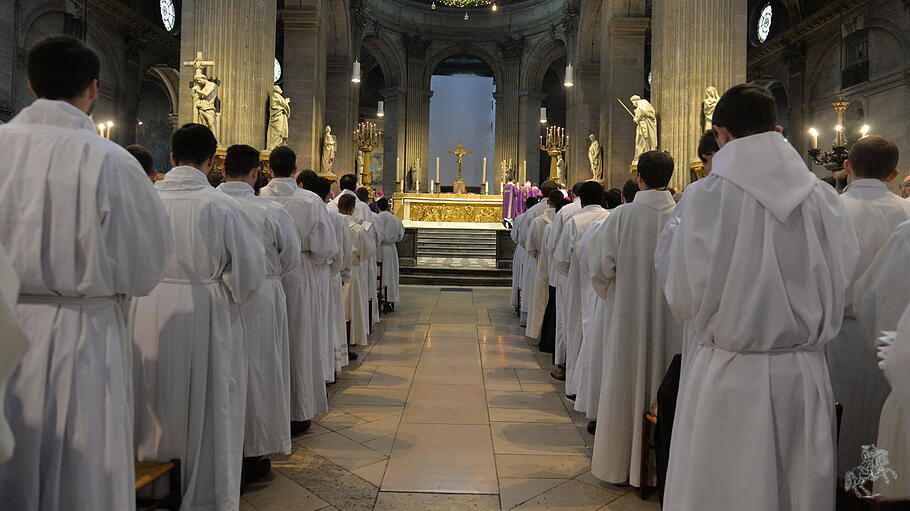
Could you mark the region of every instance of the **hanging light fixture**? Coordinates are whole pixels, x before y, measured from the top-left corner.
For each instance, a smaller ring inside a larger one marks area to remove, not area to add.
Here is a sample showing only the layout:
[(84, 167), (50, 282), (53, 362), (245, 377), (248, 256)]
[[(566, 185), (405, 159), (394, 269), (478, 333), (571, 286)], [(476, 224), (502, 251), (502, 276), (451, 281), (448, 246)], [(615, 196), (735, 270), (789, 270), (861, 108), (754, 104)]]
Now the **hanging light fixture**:
[(546, 107), (541, 107), (540, 110), (540, 123), (542, 124), (546, 124), (547, 122), (547, 114)]
[(493, 12), (497, 12), (498, 11), (498, 7), (496, 3), (494, 1), (491, 8)]
[(568, 64), (565, 69), (565, 74), (564, 87), (574, 87), (574, 72), (572, 64)]
[(465, 12), (464, 16), (464, 20), (467, 21), (469, 20), (469, 16), (467, 12)]
[(377, 113), (377, 117), (384, 117), (384, 101), (379, 99), (378, 104)]
[(437, 8), (437, 6), (435, 0), (433, 0), (433, 1), (430, 7), (431, 7), (431, 10), (436, 10)]
[(353, 69), (351, 82), (355, 83), (361, 83), (361, 65), (359, 60), (355, 60), (353, 64)]

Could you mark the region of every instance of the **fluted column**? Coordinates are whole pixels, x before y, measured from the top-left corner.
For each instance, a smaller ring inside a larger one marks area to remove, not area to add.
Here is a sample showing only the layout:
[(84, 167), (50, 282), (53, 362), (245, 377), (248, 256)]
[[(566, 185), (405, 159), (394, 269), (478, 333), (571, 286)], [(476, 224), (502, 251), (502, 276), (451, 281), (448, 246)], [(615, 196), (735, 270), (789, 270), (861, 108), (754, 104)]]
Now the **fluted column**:
[(580, 181), (584, 181), (592, 178), (588, 156), (589, 140), (588, 135), (593, 134), (599, 137), (599, 120), (600, 98), (599, 67), (598, 63), (584, 63), (576, 66), (575, 71), (574, 87), (569, 90), (567, 95), (568, 113), (568, 131), (571, 137), (570, 146), (566, 155), (568, 186)]
[(539, 114), (543, 94), (537, 91), (521, 91), (519, 95), (519, 128), (519, 143), (518, 152), (520, 161), (516, 161), (517, 178), (521, 177), (521, 166), (523, 161), (527, 161), (527, 173), (524, 177), (533, 181), (538, 185), (542, 174), (540, 168), (540, 159), (539, 138), (541, 131), (539, 120)]
[(399, 184), (402, 180), (402, 167), (405, 167), (403, 162), (399, 167), (398, 162), (403, 154), (404, 140), (404, 118), (402, 110), (406, 95), (402, 87), (389, 87), (380, 91), (384, 101), (385, 116), (383, 121), (384, 129), (384, 142), (383, 158), (384, 162), (383, 183), (383, 190), (387, 195), (393, 191), (398, 191)]
[(354, 171), (355, 163), (355, 150), (352, 131), (357, 122), (354, 106), (352, 90), (351, 73), (352, 68), (348, 58), (333, 58), (328, 60), (326, 74), (326, 95), (325, 124), (332, 126), (332, 133), (336, 136), (337, 148), (336, 156), (333, 166), (333, 172), (339, 176)]
[(658, 117), (659, 148), (670, 153), (677, 165), (670, 185), (678, 190), (683, 189), (690, 181), (689, 165), (698, 160), (696, 152), (698, 140), (704, 130), (702, 115), (706, 88), (713, 85), (721, 95), (730, 86), (746, 81), (746, 36), (747, 2), (743, 0), (674, 0), (670, 2), (654, 2), (653, 7), (652, 65), (652, 98)]
[(206, 60), (213, 60), (216, 64), (207, 70), (209, 77), (220, 81), (218, 92), (221, 106), (221, 128), (219, 145), (224, 147), (240, 143), (262, 148), (265, 142), (267, 109), (267, 102), (272, 84), (275, 41), (276, 2), (267, 0), (184, 0), (182, 4), (180, 63), (179, 122), (182, 124), (193, 120), (193, 102), (189, 85), (193, 79), (194, 69), (181, 63), (193, 60), (197, 52), (201, 52)]
[(511, 159), (517, 172), (521, 159), (518, 152), (520, 127), (520, 106), (519, 91), (520, 61), (516, 58), (504, 62), (503, 84), (497, 84), (497, 91), (494, 95), (496, 102), (495, 125), (495, 147), (492, 165), (488, 170), (489, 192), (493, 194), (498, 194), (502, 185), (501, 174), (501, 161)]
[(292, 114), (289, 119), (289, 136), (288, 145), (297, 152), (298, 168), (309, 169), (319, 172), (321, 165), (321, 144), (324, 119), (325, 85), (325, 50), (322, 40), (321, 30), (322, 0), (285, 1), (285, 8), (280, 11), (284, 25), (284, 95), (292, 100), (291, 107)]

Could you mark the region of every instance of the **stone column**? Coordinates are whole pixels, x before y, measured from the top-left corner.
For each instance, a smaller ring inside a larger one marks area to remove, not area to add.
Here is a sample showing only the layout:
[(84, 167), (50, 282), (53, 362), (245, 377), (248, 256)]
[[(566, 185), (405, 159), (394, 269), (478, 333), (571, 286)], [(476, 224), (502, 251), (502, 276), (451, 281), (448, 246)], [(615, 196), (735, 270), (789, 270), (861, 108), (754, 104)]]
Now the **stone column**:
[(628, 98), (634, 94), (643, 94), (645, 76), (644, 63), (644, 52), (646, 35), (650, 20), (644, 16), (644, 5), (639, 5), (641, 16), (613, 16), (603, 25), (604, 33), (601, 48), (600, 82), (601, 86), (600, 109), (601, 114), (599, 139), (604, 153), (604, 178), (606, 188), (620, 188), (630, 178), (629, 167), (634, 154), (635, 127), (626, 111), (615, 100), (620, 97), (628, 106)]
[(568, 187), (579, 181), (584, 181), (592, 178), (588, 154), (589, 142), (588, 135), (593, 134), (599, 138), (599, 116), (600, 104), (599, 63), (582, 63), (575, 67), (575, 85), (570, 90), (568, 96), (568, 109), (569, 127), (567, 131), (571, 137), (570, 142), (570, 147), (566, 155)]
[(136, 134), (141, 85), (143, 77), (141, 61), (141, 47), (135, 38), (135, 34), (131, 34), (125, 38), (125, 54), (126, 58), (124, 64), (126, 70), (124, 83), (118, 92), (115, 120), (115, 126), (112, 132), (112, 139), (124, 146), (136, 143)]
[[(519, 78), (521, 71), (520, 60), (523, 48), (523, 42), (519, 40), (511, 40), (505, 44), (500, 44), (499, 48), (503, 63), (503, 83), (497, 83), (494, 98), (496, 102), (495, 125), (495, 146), (492, 166), (488, 168), (488, 180), (490, 184), (489, 193), (494, 194), (500, 193), (502, 183), (500, 163), (504, 160), (512, 160), (515, 170), (519, 170), (521, 157), (519, 151), (520, 115)], [(490, 168), (494, 169), (491, 176)]]
[[(405, 127), (403, 111), (404, 101), (407, 95), (402, 87), (390, 87), (380, 91), (384, 101), (385, 116), (384, 121), (384, 161), (383, 188), (387, 196), (392, 191), (398, 191), (397, 184), (402, 181), (402, 169), (396, 166), (397, 160), (403, 156), (404, 138), (403, 134)], [(403, 161), (400, 167), (405, 167)]]
[(519, 96), (519, 127), (518, 158), (516, 162), (517, 178), (521, 178), (521, 171), (522, 161), (527, 161), (527, 173), (524, 179), (530, 179), (539, 185), (541, 177), (539, 140), (540, 130), (539, 115), (543, 94), (538, 91), (520, 91)]
[(690, 181), (689, 165), (698, 160), (696, 152), (698, 140), (704, 130), (702, 115), (706, 87), (714, 86), (721, 94), (731, 86), (746, 81), (746, 35), (747, 3), (742, 0), (676, 0), (668, 2), (655, 2), (653, 8), (652, 67), (652, 98), (658, 117), (659, 148), (670, 153), (676, 162), (676, 169), (670, 186), (681, 191)]
[(787, 64), (789, 75), (788, 99), (789, 103), (789, 127), (787, 138), (800, 154), (805, 154), (809, 148), (806, 144), (805, 106), (806, 102), (805, 80), (806, 64), (806, 49), (805, 44), (794, 44), (787, 47), (784, 57)]
[[(330, 125), (337, 142), (337, 150), (333, 168), (334, 172), (339, 176), (354, 171), (356, 150), (353, 144), (353, 137), (352, 132), (356, 123), (356, 113), (353, 107), (351, 72), (351, 64), (347, 58), (338, 57), (328, 59), (326, 77), (326, 99), (325, 124)], [(317, 171), (322, 172), (322, 168)]]
[[(284, 95), (292, 100), (289, 122), (289, 136), (288, 145), (297, 152), (298, 168), (321, 171), (321, 135), (324, 123), (325, 79), (325, 50), (320, 32), (320, 19), (322, 15), (322, 0), (296, 0), (285, 2), (285, 8), (280, 11), (284, 24)], [(344, 131), (353, 131), (353, 127), (345, 126)]]
[(201, 52), (206, 60), (213, 60), (216, 64), (208, 70), (208, 76), (220, 80), (218, 95), (221, 105), (221, 129), (219, 145), (225, 147), (234, 144), (248, 144), (258, 148), (263, 147), (265, 142), (268, 97), (273, 81), (276, 11), (276, 3), (252, 0), (184, 0), (182, 6), (180, 67), (179, 118), (181, 124), (193, 121), (193, 103), (189, 86), (193, 79), (194, 69), (181, 63), (193, 60), (197, 52)]

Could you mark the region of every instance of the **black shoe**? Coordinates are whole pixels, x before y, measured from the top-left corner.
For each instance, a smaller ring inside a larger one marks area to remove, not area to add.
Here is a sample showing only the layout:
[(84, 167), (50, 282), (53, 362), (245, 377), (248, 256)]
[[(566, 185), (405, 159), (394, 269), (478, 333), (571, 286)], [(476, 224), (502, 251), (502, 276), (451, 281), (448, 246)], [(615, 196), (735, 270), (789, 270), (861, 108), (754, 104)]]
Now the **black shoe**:
[(357, 360), (358, 356), (358, 354), (357, 353), (353, 351), (350, 351), (348, 352), (349, 360)]
[(303, 433), (309, 430), (311, 426), (311, 421), (307, 420), (305, 421), (291, 421), (290, 428), (292, 437)]
[(590, 421), (587, 426), (587, 430), (590, 434), (594, 435), (595, 434), (596, 426), (597, 421)]
[(566, 394), (566, 398), (572, 401), (575, 401), (576, 399), (576, 395), (570, 395)]
[(244, 458), (242, 468), (241, 487), (245, 487), (267, 476), (271, 470), (271, 464), (269, 459), (262, 457), (247, 457), (249, 458)]

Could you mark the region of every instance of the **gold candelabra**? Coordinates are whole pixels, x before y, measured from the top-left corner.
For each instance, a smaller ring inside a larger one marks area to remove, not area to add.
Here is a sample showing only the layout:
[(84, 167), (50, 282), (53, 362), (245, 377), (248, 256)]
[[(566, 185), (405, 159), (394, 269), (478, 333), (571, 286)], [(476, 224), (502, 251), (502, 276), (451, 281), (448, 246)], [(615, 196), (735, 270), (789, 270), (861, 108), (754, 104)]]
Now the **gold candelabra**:
[[(838, 93), (832, 105), (837, 115), (837, 123), (834, 128), (835, 134), (831, 151), (823, 152), (818, 145), (819, 131), (813, 127), (808, 130), (808, 134), (812, 137), (811, 146), (808, 153), (814, 164), (822, 166), (833, 173), (842, 171), (851, 146), (846, 135), (846, 128), (844, 124), (844, 113), (850, 104), (842, 93)], [(869, 125), (863, 125), (860, 130), (860, 138), (868, 136), (870, 129)]]
[(359, 177), (361, 185), (369, 190), (371, 199), (375, 196), (372, 187), (371, 153), (383, 140), (383, 132), (377, 129), (375, 124), (367, 122), (361, 122), (353, 133), (353, 141), (363, 155), (363, 163)]
[(558, 126), (551, 126), (546, 128), (546, 134), (540, 137), (540, 149), (548, 154), (551, 159), (550, 171), (548, 179), (555, 182), (560, 183), (558, 172), (558, 157), (569, 148), (569, 136), (565, 134), (565, 129)]

